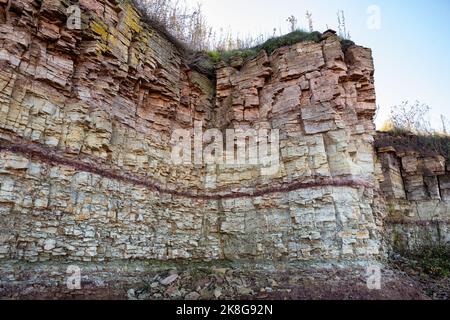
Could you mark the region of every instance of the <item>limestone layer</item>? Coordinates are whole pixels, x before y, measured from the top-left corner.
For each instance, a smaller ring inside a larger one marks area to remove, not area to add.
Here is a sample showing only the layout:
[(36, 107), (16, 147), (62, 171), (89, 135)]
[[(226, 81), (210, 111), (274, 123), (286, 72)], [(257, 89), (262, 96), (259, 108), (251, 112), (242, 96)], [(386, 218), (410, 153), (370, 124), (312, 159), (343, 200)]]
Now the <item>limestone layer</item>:
[(409, 250), (439, 244), (443, 245), (450, 243), (450, 165), (443, 156), (435, 155), (403, 146), (400, 151), (394, 145), (399, 143), (386, 143), (387, 134), (380, 133), (377, 138), (383, 146), (378, 149), (378, 153), (383, 169), (383, 176), (381, 184), (382, 191), (386, 200), (388, 217), (386, 228), (386, 235), (396, 250)]
[[(216, 79), (211, 79), (189, 67), (179, 49), (141, 20), (140, 15), (127, 1), (81, 0), (82, 31), (67, 28), (66, 8), (73, 3), (67, 0), (16, 0), (8, 7), (5, 0), (0, 0), (0, 105), (0, 259), (42, 261), (63, 258), (69, 261), (100, 261), (118, 259), (230, 259), (275, 260), (352, 259), (379, 256), (383, 214), (376, 175), (380, 174), (373, 146), (375, 132), (373, 117), (376, 108), (371, 50), (353, 45), (344, 52), (337, 36), (328, 32), (319, 43), (306, 42), (279, 49), (269, 56), (264, 51), (252, 60), (217, 65)], [(280, 130), (281, 167), (273, 176), (262, 175), (259, 166), (193, 165), (174, 166), (171, 162), (171, 135), (174, 129), (192, 129), (197, 120), (206, 128), (230, 129), (243, 128)]]

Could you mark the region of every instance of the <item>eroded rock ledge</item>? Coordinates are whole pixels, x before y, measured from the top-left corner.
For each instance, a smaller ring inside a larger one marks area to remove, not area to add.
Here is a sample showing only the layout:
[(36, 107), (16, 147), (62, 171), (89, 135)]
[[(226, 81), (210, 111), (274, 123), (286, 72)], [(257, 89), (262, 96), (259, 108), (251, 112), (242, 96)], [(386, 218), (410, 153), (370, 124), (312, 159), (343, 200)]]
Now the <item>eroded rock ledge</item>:
[(408, 251), (436, 245), (445, 245), (450, 243), (450, 165), (447, 159), (441, 155), (421, 148), (414, 142), (415, 136), (397, 136), (387, 133), (377, 133), (378, 154), (383, 170), (383, 175), (380, 179), (383, 196), (386, 200), (388, 217), (385, 227), (386, 235), (394, 249), (400, 251)]
[[(66, 29), (65, 8), (72, 2), (55, 0), (21, 0), (12, 2), (7, 23), (0, 24), (0, 214), (0, 258), (33, 261), (42, 261), (63, 258), (69, 261), (99, 261), (119, 259), (269, 260), (360, 259), (376, 257), (380, 254), (383, 211), (376, 174), (380, 172), (373, 145), (375, 132), (373, 117), (376, 110), (371, 50), (354, 45), (343, 52), (339, 39), (331, 33), (326, 33), (320, 43), (302, 43), (279, 49), (269, 56), (263, 52), (254, 59), (233, 66), (217, 65), (217, 83), (189, 67), (177, 48), (140, 19), (139, 15), (128, 1), (81, 0), (83, 30)], [(175, 128), (193, 128), (194, 121), (202, 121), (206, 128), (280, 129), (282, 167), (274, 177), (264, 177), (255, 166), (228, 167), (224, 166), (175, 166), (170, 163), (170, 135)], [(6, 1), (0, 1), (4, 13)]]

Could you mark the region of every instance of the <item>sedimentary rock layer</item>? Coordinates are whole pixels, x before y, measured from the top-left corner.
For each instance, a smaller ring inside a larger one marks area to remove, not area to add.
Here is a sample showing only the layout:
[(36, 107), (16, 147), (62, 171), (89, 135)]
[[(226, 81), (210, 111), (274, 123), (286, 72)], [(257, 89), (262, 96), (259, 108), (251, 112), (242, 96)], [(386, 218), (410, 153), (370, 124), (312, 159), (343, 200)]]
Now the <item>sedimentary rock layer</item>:
[(383, 169), (383, 177), (381, 184), (381, 188), (387, 204), (388, 222), (385, 227), (387, 237), (396, 250), (408, 250), (415, 249), (425, 246), (432, 246), (438, 244), (445, 244), (450, 242), (450, 166), (443, 156), (429, 153), (404, 146), (399, 150), (385, 141), (389, 135), (380, 133), (377, 138), (383, 146), (378, 149), (378, 153)]
[[(63, 258), (69, 261), (99, 261), (117, 259), (241, 259), (274, 260), (353, 259), (373, 257), (379, 255), (383, 213), (378, 197), (377, 167), (373, 143), (375, 132), (373, 118), (375, 109), (374, 70), (370, 49), (352, 46), (344, 52), (337, 36), (328, 32), (319, 43), (308, 42), (278, 49), (271, 56), (262, 51), (255, 59), (217, 66), (214, 80), (190, 68), (180, 50), (141, 19), (139, 13), (126, 1), (81, 0), (82, 30), (67, 28), (66, 9), (72, 2), (56, 0), (14, 0), (0, 28), (0, 258), (39, 261)], [(256, 165), (174, 165), (171, 161), (171, 134), (176, 129), (192, 130), (195, 122), (202, 122), (204, 128), (280, 130), (280, 168), (268, 177)], [(6, 12), (6, 3), (1, 1), (2, 13)]]

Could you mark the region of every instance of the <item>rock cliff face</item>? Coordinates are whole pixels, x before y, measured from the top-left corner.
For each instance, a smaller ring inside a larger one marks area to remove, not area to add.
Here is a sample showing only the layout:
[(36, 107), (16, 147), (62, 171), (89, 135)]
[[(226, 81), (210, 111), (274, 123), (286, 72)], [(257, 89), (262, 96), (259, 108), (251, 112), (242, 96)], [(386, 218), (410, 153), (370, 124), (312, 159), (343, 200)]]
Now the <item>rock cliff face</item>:
[[(67, 28), (66, 8), (72, 3), (66, 0), (19, 0), (11, 2), (0, 0), (0, 89), (0, 258), (31, 261), (53, 260), (62, 257), (68, 261), (99, 261), (119, 259), (198, 259), (202, 260), (237, 259), (294, 261), (320, 259), (352, 260), (375, 257), (380, 254), (384, 212), (377, 178), (382, 170), (376, 163), (373, 116), (376, 108), (371, 50), (353, 45), (344, 52), (338, 37), (331, 33), (324, 34), (321, 43), (302, 43), (279, 49), (269, 56), (263, 52), (251, 60), (217, 65), (217, 79), (212, 80), (189, 67), (179, 49), (142, 20), (129, 1), (81, 0), (82, 31)], [(281, 167), (274, 175), (264, 176), (257, 166), (195, 165), (174, 166), (171, 162), (171, 133), (176, 129), (192, 129), (196, 121), (202, 121), (204, 128), (232, 129), (242, 128), (279, 130)]]
[[(378, 153), (383, 169), (383, 175), (381, 187), (387, 205), (388, 219), (385, 227), (387, 237), (395, 250), (409, 250), (431, 245), (450, 243), (450, 166), (444, 157), (427, 153), (416, 148), (411, 148), (399, 138), (391, 137), (387, 134), (380, 133), (377, 139), (380, 145)], [(400, 144), (400, 148), (395, 146)]]

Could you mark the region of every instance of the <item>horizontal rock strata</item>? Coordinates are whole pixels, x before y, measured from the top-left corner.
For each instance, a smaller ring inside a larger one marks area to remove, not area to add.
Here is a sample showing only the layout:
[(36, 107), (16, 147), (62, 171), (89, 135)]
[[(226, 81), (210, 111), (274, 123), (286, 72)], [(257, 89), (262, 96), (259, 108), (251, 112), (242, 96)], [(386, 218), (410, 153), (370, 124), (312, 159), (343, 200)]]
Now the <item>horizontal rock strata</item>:
[[(385, 146), (378, 149), (378, 153), (383, 169), (383, 176), (381, 184), (381, 188), (387, 203), (388, 222), (386, 226), (386, 234), (397, 250), (409, 250), (432, 245), (450, 243), (450, 166), (443, 156), (430, 154), (406, 148), (401, 151), (392, 146)], [(384, 134), (380, 133), (377, 140), (384, 141)]]
[[(383, 213), (376, 176), (379, 172), (373, 145), (375, 132), (373, 117), (376, 108), (371, 50), (353, 45), (344, 52), (337, 36), (328, 32), (319, 43), (308, 42), (278, 49), (271, 56), (262, 51), (256, 58), (233, 65), (219, 64), (213, 80), (191, 68), (178, 48), (142, 20), (138, 12), (126, 1), (80, 0), (82, 30), (68, 29), (66, 10), (72, 1), (50, 0), (14, 0), (0, 27), (0, 247), (0, 259), (39, 261), (63, 259), (70, 261), (99, 261), (119, 259), (281, 260), (348, 259), (372, 258), (379, 255)], [(175, 129), (192, 129), (195, 122), (202, 122), (205, 129), (262, 129), (279, 130), (281, 167), (272, 176), (263, 175), (259, 166), (195, 165), (175, 165), (171, 163), (171, 135)], [(6, 2), (0, 1), (1, 12), (6, 13)]]

